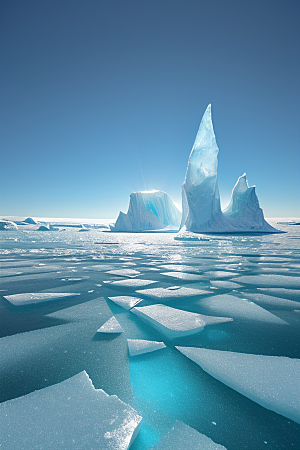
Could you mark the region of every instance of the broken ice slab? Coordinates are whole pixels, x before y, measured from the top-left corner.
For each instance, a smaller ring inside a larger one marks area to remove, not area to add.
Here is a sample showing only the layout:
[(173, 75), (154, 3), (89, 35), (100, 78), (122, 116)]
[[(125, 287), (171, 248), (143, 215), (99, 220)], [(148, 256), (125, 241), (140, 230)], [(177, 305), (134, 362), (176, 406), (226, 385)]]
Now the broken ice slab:
[(134, 277), (140, 274), (140, 272), (136, 270), (132, 269), (115, 269), (117, 270), (112, 270), (105, 272), (108, 274), (119, 276), (128, 277)]
[(12, 269), (0, 269), (0, 277), (5, 277), (14, 276), (22, 274), (22, 273), (23, 272)]
[(151, 284), (157, 283), (157, 281), (141, 279), (139, 279), (133, 278), (135, 279), (131, 279), (119, 280), (106, 283), (110, 286), (115, 287), (120, 287), (137, 288), (150, 285)]
[(202, 277), (204, 276), (200, 275), (183, 272), (173, 271), (175, 272), (164, 272), (160, 274), (162, 275), (171, 277), (188, 281), (198, 281), (204, 278)]
[(123, 331), (122, 327), (121, 326), (115, 317), (113, 316), (106, 322), (97, 330), (97, 333), (122, 333)]
[(154, 288), (141, 290), (137, 290), (136, 292), (151, 298), (159, 299), (180, 298), (184, 298), (195, 297), (195, 296), (211, 294), (212, 292), (199, 289), (190, 288), (184, 287), (174, 287), (176, 286), (168, 288)]
[(298, 302), (273, 296), (260, 293), (253, 293), (247, 292), (242, 295), (260, 305), (272, 308), (280, 309), (285, 310), (292, 310), (296, 308), (300, 307), (300, 302)]
[(262, 292), (268, 294), (273, 294), (271, 295), (277, 296), (281, 298), (286, 298), (300, 301), (300, 289), (278, 288), (257, 288)]
[(227, 294), (208, 297), (198, 301), (197, 304), (201, 307), (205, 307), (206, 310), (214, 314), (224, 314), (234, 318), (235, 319), (249, 320), (263, 322), (288, 325), (289, 324), (273, 314), (247, 299), (241, 298)]
[(76, 296), (80, 295), (80, 293), (23, 293), (19, 294), (16, 294), (4, 296), (4, 298), (12, 304), (16, 306), (22, 306), (30, 304), (35, 304), (44, 302), (49, 301), (60, 300), (65, 297)]
[(218, 444), (211, 440), (210, 438), (185, 424), (183, 422), (177, 421), (173, 427), (168, 433), (167, 435), (163, 437), (161, 441), (153, 450), (184, 450), (188, 448), (194, 450), (227, 450), (224, 446)]
[(166, 345), (162, 342), (145, 340), (137, 339), (127, 339), (129, 352), (130, 356), (134, 356), (155, 351), (166, 347)]
[(113, 297), (108, 297), (109, 299), (121, 307), (127, 310), (129, 310), (135, 306), (137, 304), (142, 301), (142, 299), (130, 296), (115, 296)]
[(173, 271), (180, 272), (180, 271), (194, 273), (199, 273), (203, 271), (201, 268), (201, 266), (192, 266), (177, 264), (164, 264), (160, 266), (160, 268)]
[(232, 290), (241, 288), (243, 286), (239, 284), (232, 281), (222, 280), (211, 280), (210, 283), (212, 286), (217, 288), (224, 289), (232, 289)]
[(239, 276), (234, 279), (236, 282), (257, 287), (277, 288), (275, 287), (281, 288), (300, 289), (300, 277), (292, 276), (262, 274), (264, 275), (255, 275)]
[(226, 271), (207, 271), (203, 274), (203, 278), (213, 279), (217, 279), (230, 278), (238, 276), (238, 273), (234, 272)]
[(2, 420), (1, 429), (0, 446), (7, 449), (14, 449), (31, 450), (35, 448), (46, 450), (61, 449), (67, 450), (76, 449), (127, 450), (130, 446), (138, 433), (142, 418), (134, 409), (114, 395), (108, 395), (101, 389), (95, 389), (86, 372), (84, 371), (62, 382), (0, 404), (0, 408)]
[(270, 356), (239, 353), (192, 347), (175, 347), (182, 353), (201, 367), (202, 369), (221, 382), (264, 407), (299, 423), (300, 423), (300, 359), (289, 358), (282, 356)]
[(232, 318), (224, 317), (213, 317), (177, 309), (161, 304), (152, 305), (143, 307), (134, 307), (131, 311), (147, 323), (151, 325), (168, 338), (171, 339), (195, 334), (203, 330), (206, 325), (212, 325), (232, 321)]
[(84, 270), (95, 271), (106, 271), (111, 270), (115, 268), (115, 265), (111, 264), (102, 264), (98, 265), (92, 265), (83, 267)]

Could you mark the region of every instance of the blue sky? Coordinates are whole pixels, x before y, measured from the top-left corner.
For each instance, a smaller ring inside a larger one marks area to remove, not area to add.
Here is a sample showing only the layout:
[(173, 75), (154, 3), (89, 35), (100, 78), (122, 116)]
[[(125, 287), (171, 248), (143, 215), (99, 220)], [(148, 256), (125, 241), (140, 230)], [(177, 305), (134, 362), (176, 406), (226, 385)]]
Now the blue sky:
[(296, 0), (78, 0), (2, 0), (0, 4), (1, 74), (1, 215), (98, 218), (115, 218), (120, 210), (127, 212), (130, 192), (154, 188), (166, 191), (176, 203), (181, 203), (181, 187), (184, 180), (188, 159), (202, 116), (208, 104), (212, 103), (213, 121), (219, 150), (219, 186), (223, 207), (229, 202), (231, 191), (238, 177), (246, 171), (250, 185), (256, 184), (259, 201), (267, 217), (299, 216), (300, 169), (299, 96), (300, 65), (299, 58), (299, 23), (300, 3)]

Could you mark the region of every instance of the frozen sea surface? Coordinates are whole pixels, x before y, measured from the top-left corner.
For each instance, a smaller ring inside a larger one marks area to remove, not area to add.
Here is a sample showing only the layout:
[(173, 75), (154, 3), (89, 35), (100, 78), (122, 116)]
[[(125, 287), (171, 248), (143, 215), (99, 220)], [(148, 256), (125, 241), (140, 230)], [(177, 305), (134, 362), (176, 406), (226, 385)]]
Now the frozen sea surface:
[[(143, 418), (139, 433), (131, 446), (131, 450), (148, 450), (161, 447), (171, 440), (178, 423), (185, 425), (186, 448), (192, 448), (194, 440), (201, 435), (230, 450), (300, 449), (300, 424), (264, 407), (219, 381), (223, 377), (216, 366), (213, 376), (178, 351), (174, 347), (192, 347), (243, 354), (300, 358), (300, 315), (294, 312), (300, 309), (300, 226), (274, 222), (272, 225), (287, 233), (272, 235), (210, 235), (207, 241), (177, 241), (172, 233), (112, 233), (94, 229), (87, 233), (79, 233), (75, 227), (63, 231), (39, 232), (26, 229), (0, 231), (1, 251), (0, 257), (1, 385), (1, 402), (14, 399), (57, 384), (85, 370), (89, 375), (96, 389), (101, 389), (128, 404)], [(173, 339), (166, 338), (154, 327), (130, 311), (136, 304), (138, 308), (160, 304), (179, 310), (211, 316), (227, 315), (235, 320), (206, 327), (198, 333)], [(163, 350), (144, 353), (132, 357), (128, 356), (128, 340), (139, 343), (143, 341), (162, 342), (166, 346)], [(113, 317), (124, 332), (96, 332)], [(283, 389), (289, 389), (285, 379), (279, 379)], [(43, 299), (37, 303), (27, 303), (29, 298)], [(10, 299), (26, 299), (14, 304)], [(176, 274), (167, 277), (166, 272)], [(8, 296), (26, 294), (18, 297)]]

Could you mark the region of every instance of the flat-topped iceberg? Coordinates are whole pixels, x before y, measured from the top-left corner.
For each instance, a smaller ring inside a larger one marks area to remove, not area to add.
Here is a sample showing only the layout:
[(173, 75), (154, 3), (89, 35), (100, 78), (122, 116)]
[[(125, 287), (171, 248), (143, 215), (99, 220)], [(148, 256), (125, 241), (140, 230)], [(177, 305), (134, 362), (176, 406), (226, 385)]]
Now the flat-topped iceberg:
[(161, 304), (160, 304), (141, 307), (136, 307), (130, 310), (147, 323), (151, 325), (168, 338), (173, 339), (198, 333), (203, 330), (205, 326), (212, 325), (232, 321), (232, 318), (224, 317), (214, 317), (177, 309)]
[(280, 232), (266, 222), (255, 191), (255, 187), (248, 187), (245, 173), (239, 178), (233, 190), (229, 206), (222, 212), (221, 208), (217, 177), (218, 155), (219, 150), (216, 142), (211, 115), (211, 104), (206, 110), (201, 122), (189, 159), (185, 180), (182, 189), (182, 216), (180, 236), (184, 236), (184, 231), (199, 233), (217, 233), (258, 232), (269, 233)]
[(181, 218), (181, 214), (169, 196), (165, 192), (158, 190), (149, 191), (135, 192), (130, 195), (130, 201), (127, 214), (120, 212), (114, 226), (111, 225), (111, 231), (140, 231), (157, 230), (167, 228), (174, 229), (178, 229)]
[(126, 450), (130, 447), (138, 432), (142, 418), (134, 409), (114, 395), (109, 395), (101, 389), (95, 389), (86, 372), (84, 371), (62, 382), (0, 404), (1, 418), (1, 429), (0, 446), (7, 449), (20, 449), (24, 450), (41, 449), (47, 450), (60, 449), (69, 450), (73, 449), (108, 450)]
[(177, 421), (170, 431), (153, 450), (183, 450), (188, 448), (194, 450), (227, 450), (224, 446), (218, 444), (213, 441), (207, 436), (190, 427), (182, 422)]
[(228, 351), (210, 350), (202, 348), (190, 347), (175, 347), (182, 353), (197, 364), (204, 370), (218, 380), (245, 396), (266, 408), (284, 416), (300, 424), (300, 359), (291, 358), (280, 356), (270, 356), (250, 354), (238, 353)]

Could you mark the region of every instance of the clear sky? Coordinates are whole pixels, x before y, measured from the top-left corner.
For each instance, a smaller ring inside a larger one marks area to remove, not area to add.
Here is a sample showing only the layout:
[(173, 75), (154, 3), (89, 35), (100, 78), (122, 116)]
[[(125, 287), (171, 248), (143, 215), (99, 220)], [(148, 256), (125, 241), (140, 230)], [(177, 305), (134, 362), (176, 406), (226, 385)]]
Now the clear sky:
[(257, 185), (257, 193), (266, 217), (291, 217), (300, 215), (300, 134), (299, 130), (300, 106), (299, 18), (300, 4), (297, 0), (9, 0), (1, 0), (1, 56), (1, 196), (0, 215), (99, 218), (115, 218), (120, 210), (127, 211), (130, 192), (141, 190), (160, 189), (166, 191), (176, 203), (181, 203), (181, 186), (184, 180), (188, 159), (202, 116), (208, 104), (212, 103), (213, 121), (219, 150), (219, 186), (223, 207), (229, 202), (231, 191), (238, 177), (246, 171), (250, 185)]

